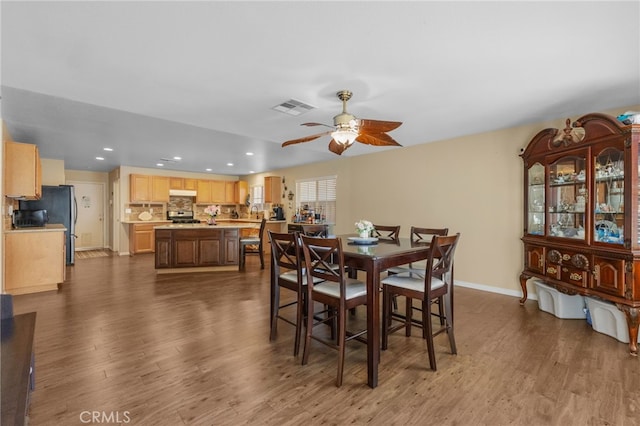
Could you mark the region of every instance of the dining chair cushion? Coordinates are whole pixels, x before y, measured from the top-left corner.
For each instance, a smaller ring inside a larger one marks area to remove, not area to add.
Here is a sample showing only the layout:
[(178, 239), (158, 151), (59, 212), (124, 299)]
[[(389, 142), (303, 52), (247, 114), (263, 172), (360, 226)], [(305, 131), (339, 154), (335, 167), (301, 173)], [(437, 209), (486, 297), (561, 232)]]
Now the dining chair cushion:
[(239, 240), (243, 243), (247, 243), (252, 244), (250, 243), (259, 244), (260, 242), (260, 238), (258, 237), (244, 237), (246, 238), (242, 238)]
[[(423, 292), (425, 288), (425, 279), (424, 272), (420, 273), (406, 272), (404, 273), (391, 275), (385, 278), (380, 282), (384, 285), (391, 285), (416, 291)], [(431, 290), (443, 287), (445, 283), (440, 279), (432, 276), (431, 283)]]
[[(280, 278), (293, 283), (297, 283), (297, 271), (289, 271), (282, 274), (280, 274)], [(306, 285), (307, 283), (307, 277), (306, 272), (304, 269), (302, 272), (302, 285)], [(313, 277), (313, 282), (314, 284), (322, 282), (323, 280), (317, 277)]]
[[(366, 295), (366, 284), (358, 280), (350, 278), (345, 278), (346, 286), (345, 299), (347, 300), (361, 296)], [(339, 284), (335, 282), (324, 282), (319, 284), (314, 284), (313, 289), (314, 291), (336, 297), (340, 297), (340, 293)]]
[(392, 274), (399, 274), (407, 272), (424, 273), (426, 268), (426, 262), (421, 261), (419, 262), (415, 262), (411, 263), (411, 266), (401, 266), (389, 268), (388, 272)]

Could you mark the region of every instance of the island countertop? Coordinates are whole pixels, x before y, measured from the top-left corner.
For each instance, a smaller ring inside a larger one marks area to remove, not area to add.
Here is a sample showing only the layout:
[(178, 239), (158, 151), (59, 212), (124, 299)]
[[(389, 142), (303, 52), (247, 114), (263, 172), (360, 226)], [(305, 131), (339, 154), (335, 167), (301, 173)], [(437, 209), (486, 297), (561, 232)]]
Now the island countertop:
[(173, 223), (154, 226), (154, 229), (158, 230), (167, 229), (171, 230), (180, 229), (192, 229), (196, 230), (201, 229), (246, 229), (259, 228), (259, 222), (255, 223), (255, 224), (251, 222), (243, 223), (217, 222), (219, 223), (215, 225), (209, 225), (205, 223)]

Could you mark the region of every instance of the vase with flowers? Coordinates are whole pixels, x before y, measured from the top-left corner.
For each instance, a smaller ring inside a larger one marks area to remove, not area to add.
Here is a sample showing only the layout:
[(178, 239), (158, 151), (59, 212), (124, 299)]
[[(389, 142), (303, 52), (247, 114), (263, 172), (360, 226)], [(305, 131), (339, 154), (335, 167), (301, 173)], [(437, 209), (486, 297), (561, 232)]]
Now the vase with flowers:
[(209, 205), (204, 209), (204, 213), (208, 215), (210, 219), (206, 220), (209, 225), (216, 225), (216, 223), (215, 219), (220, 212), (220, 206), (218, 205)]
[(365, 220), (359, 220), (359, 221), (355, 223), (356, 231), (358, 234), (360, 238), (369, 238), (371, 235), (371, 233), (374, 229), (372, 222)]

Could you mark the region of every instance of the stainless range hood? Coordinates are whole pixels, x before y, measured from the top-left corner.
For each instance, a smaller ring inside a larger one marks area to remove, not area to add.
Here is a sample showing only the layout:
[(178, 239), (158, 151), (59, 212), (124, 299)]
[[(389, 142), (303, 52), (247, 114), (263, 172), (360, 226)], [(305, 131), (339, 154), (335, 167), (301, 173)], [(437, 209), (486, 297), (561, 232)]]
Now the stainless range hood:
[(170, 189), (169, 191), (169, 195), (172, 196), (179, 196), (192, 197), (196, 197), (198, 193), (194, 190), (184, 190)]

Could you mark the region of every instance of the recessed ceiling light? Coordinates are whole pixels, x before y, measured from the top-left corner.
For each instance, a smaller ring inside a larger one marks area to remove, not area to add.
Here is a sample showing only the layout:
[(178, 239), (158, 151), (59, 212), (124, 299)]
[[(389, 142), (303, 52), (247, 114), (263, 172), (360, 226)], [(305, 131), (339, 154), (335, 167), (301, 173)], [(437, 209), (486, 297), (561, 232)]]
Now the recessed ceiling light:
[(174, 160), (178, 160), (178, 161), (182, 159), (182, 157), (178, 156), (174, 156), (173, 158)]
[(231, 163), (227, 163), (227, 166), (232, 166), (235, 164)]
[(161, 167), (165, 166), (164, 165), (163, 163), (157, 163), (156, 166)]
[(252, 174), (256, 172), (252, 170), (250, 170), (250, 171), (248, 172)]
[(106, 147), (102, 149), (105, 151), (109, 151), (109, 152), (113, 151), (113, 148)]
[(104, 157), (96, 157), (96, 160), (100, 160), (100, 161), (104, 160)]
[(252, 156), (255, 154), (252, 152), (246, 152), (246, 155), (248, 156)]
[(207, 168), (205, 169), (207, 172), (211, 172), (213, 170), (211, 168)]

